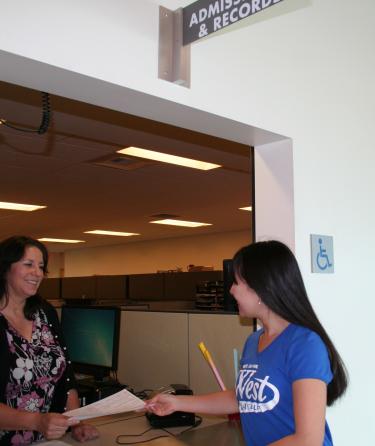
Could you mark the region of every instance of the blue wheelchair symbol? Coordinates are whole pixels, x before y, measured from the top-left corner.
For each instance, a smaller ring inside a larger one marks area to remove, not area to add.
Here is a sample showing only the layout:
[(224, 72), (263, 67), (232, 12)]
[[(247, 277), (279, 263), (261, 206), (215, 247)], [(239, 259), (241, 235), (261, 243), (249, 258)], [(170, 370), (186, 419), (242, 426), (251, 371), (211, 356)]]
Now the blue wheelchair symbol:
[(329, 258), (326, 252), (326, 250), (323, 246), (323, 242), (321, 238), (318, 239), (319, 245), (319, 251), (316, 258), (316, 262), (318, 266), (321, 270), (324, 270), (332, 266), (332, 263), (330, 263)]

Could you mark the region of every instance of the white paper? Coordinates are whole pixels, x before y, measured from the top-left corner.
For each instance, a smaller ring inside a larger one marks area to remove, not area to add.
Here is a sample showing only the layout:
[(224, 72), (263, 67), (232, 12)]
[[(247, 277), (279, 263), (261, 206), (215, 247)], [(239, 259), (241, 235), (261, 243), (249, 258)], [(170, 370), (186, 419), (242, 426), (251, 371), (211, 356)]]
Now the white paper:
[(47, 441), (39, 442), (35, 443), (35, 446), (70, 446), (70, 444), (62, 441), (60, 440), (49, 440), (51, 441)]
[(83, 407), (69, 411), (64, 413), (64, 415), (82, 420), (97, 417), (142, 409), (145, 405), (144, 401), (143, 401), (125, 389), (118, 392), (117, 393)]

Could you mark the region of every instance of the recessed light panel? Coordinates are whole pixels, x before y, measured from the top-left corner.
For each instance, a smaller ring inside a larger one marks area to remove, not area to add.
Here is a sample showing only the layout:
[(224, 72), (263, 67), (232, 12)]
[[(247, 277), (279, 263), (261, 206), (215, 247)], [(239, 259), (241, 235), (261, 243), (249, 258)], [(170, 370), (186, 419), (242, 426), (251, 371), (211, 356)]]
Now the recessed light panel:
[(86, 241), (80, 240), (60, 239), (58, 238), (50, 238), (44, 237), (46, 238), (39, 238), (38, 240), (42, 242), (46, 242), (61, 243), (83, 243)]
[(46, 206), (35, 205), (6, 202), (0, 202), (0, 209), (16, 210), (23, 211), (34, 211), (40, 209), (46, 208)]
[(209, 226), (213, 224), (208, 223), (195, 222), (189, 221), (178, 220), (170, 219), (162, 219), (164, 220), (160, 220), (150, 221), (150, 223), (154, 223), (158, 224), (169, 225), (187, 227), (196, 227)]
[(121, 153), (127, 155), (168, 163), (182, 166), (192, 168), (203, 170), (209, 170), (221, 167), (221, 165), (200, 161), (183, 157), (168, 154), (135, 147), (129, 147), (117, 151), (117, 153)]
[(114, 231), (100, 230), (94, 230), (90, 231), (85, 231), (85, 233), (92, 234), (102, 235), (119, 236), (131, 236), (140, 235), (139, 233), (121, 232)]

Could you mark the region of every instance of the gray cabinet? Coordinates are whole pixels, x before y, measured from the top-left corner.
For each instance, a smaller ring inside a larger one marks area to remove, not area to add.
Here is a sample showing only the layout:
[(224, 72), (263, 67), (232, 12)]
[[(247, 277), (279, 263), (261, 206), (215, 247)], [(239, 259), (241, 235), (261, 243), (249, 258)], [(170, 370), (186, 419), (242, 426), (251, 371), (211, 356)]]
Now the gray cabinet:
[(90, 276), (88, 277), (67, 277), (61, 279), (61, 295), (62, 299), (66, 300), (73, 299), (96, 299), (96, 276)]
[(116, 300), (125, 302), (127, 295), (127, 276), (123, 275), (109, 275), (107, 276), (96, 276), (96, 299), (105, 300)]
[(164, 274), (144, 274), (128, 275), (128, 299), (131, 301), (159, 301), (164, 299)]
[(51, 300), (55, 300), (60, 299), (61, 293), (61, 279), (57, 278), (47, 278), (42, 281), (42, 282), (38, 290), (38, 292), (43, 298)]
[(164, 276), (165, 283), (164, 292), (164, 300), (195, 300), (196, 290), (196, 286), (203, 281), (213, 281), (222, 280), (222, 271), (200, 271), (198, 272), (165, 273)]
[(89, 276), (83, 277), (70, 277), (45, 279), (41, 285), (40, 292), (43, 297), (50, 299), (78, 300), (79, 299), (103, 303), (111, 301), (121, 304), (132, 302), (169, 301), (186, 301), (195, 302), (196, 286), (203, 281), (213, 281), (222, 280), (223, 271), (200, 271), (198, 272), (164, 273), (124, 275)]
[(91, 300), (96, 302), (99, 301), (118, 301), (119, 303), (124, 304), (126, 299), (126, 276), (122, 275), (114, 275), (112, 276), (98, 276), (76, 277), (65, 277), (61, 279), (61, 298), (68, 301), (74, 299)]
[(132, 301), (195, 301), (196, 287), (201, 281), (211, 281), (222, 280), (222, 271), (200, 271), (197, 272), (163, 273), (147, 274), (137, 274), (128, 276), (128, 287), (129, 291), (128, 298)]

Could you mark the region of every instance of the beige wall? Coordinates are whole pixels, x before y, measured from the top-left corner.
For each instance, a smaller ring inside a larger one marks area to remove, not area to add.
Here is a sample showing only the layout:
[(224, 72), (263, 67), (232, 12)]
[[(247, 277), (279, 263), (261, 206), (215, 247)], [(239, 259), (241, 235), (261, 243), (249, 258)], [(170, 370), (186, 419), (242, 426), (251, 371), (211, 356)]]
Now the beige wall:
[(64, 253), (52, 252), (49, 253), (48, 270), (48, 277), (63, 277), (64, 275), (64, 269), (65, 257)]
[[(251, 232), (250, 231), (231, 232), (202, 236), (168, 239), (138, 243), (131, 243), (86, 249), (79, 249), (65, 252), (65, 277), (84, 276), (98, 274), (123, 274), (152, 273), (158, 270), (167, 270), (181, 267), (185, 271), (188, 264), (213, 266), (217, 270), (222, 270), (222, 259), (231, 258), (238, 248), (251, 242)], [(59, 269), (52, 266), (50, 277), (58, 277)]]
[(148, 388), (154, 389), (172, 383), (188, 384), (195, 394), (202, 393), (215, 392), (220, 389), (211, 370), (198, 347), (199, 342), (203, 342), (211, 354), (214, 362), (227, 388), (234, 388), (234, 364), (233, 349), (236, 348), (240, 356), (242, 352), (242, 347), (248, 336), (252, 331), (252, 320), (239, 319), (238, 315), (224, 314), (201, 314), (173, 313), (138, 311), (121, 311), (121, 322), (118, 374), (119, 381), (128, 385), (138, 391)]

